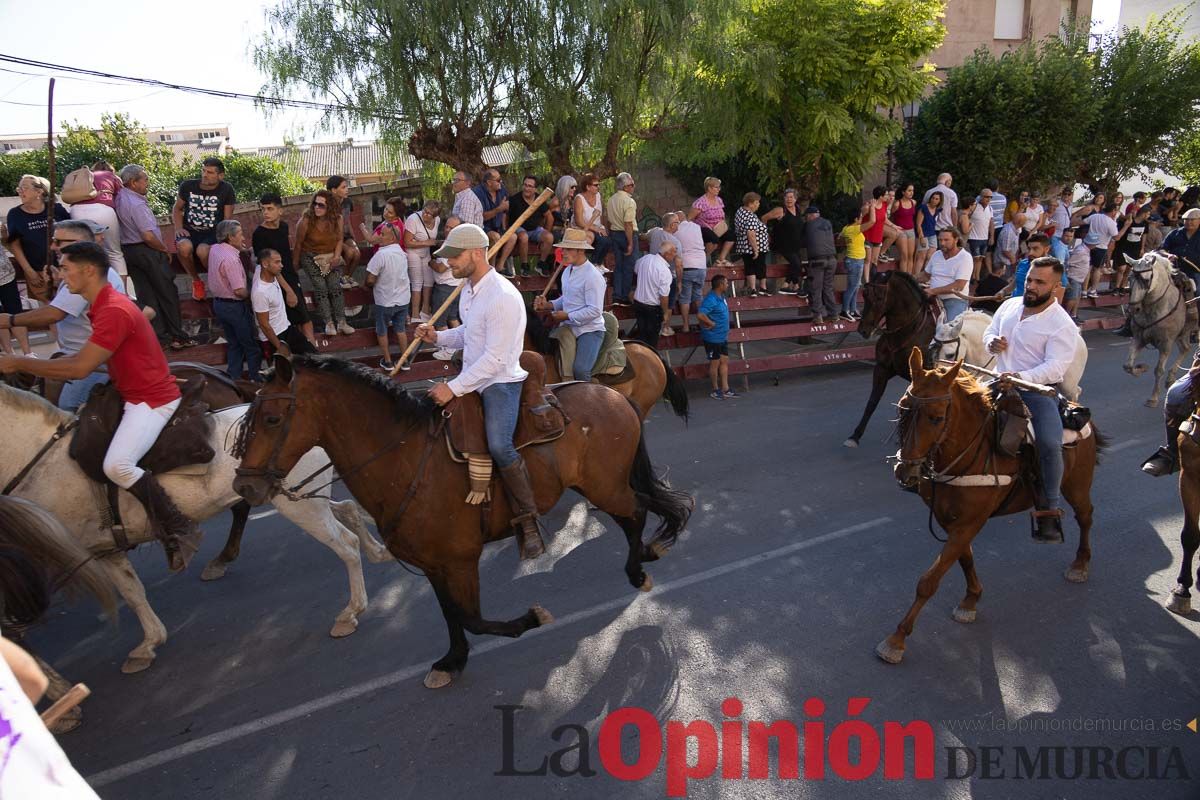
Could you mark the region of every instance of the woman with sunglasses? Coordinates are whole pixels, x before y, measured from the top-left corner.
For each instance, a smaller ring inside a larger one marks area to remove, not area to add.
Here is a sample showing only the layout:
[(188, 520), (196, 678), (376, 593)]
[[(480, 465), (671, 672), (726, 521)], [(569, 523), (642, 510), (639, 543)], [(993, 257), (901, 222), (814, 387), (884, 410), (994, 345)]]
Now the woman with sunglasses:
[(346, 322), (341, 282), (343, 262), (341, 258), (342, 216), (333, 206), (333, 194), (326, 189), (316, 192), (309, 206), (301, 216), (296, 235), (295, 263), (297, 270), (304, 269), (313, 285), (313, 292), (318, 312), (326, 322), (325, 334), (331, 336), (340, 333), (348, 335), (354, 333), (354, 329)]
[(603, 223), (603, 201), (600, 191), (600, 181), (593, 173), (583, 175), (582, 190), (576, 193), (573, 202), (573, 210), (570, 225), (588, 232), (593, 249), (591, 260), (604, 271), (606, 258), (612, 246), (607, 230)]

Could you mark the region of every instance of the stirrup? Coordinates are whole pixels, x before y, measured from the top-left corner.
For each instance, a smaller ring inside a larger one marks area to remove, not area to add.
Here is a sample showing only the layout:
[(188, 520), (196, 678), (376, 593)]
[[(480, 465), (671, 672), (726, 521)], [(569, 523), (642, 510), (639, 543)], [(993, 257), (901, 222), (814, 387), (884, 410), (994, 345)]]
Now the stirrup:
[(545, 553), (545, 546), (541, 533), (539, 517), (530, 513), (513, 518), (512, 524), (515, 529), (519, 552), (520, 560), (533, 560)]
[(1031, 535), (1035, 542), (1042, 543), (1062, 543), (1064, 539), (1062, 524), (1062, 510), (1058, 508), (1052, 509), (1036, 509), (1031, 512)]

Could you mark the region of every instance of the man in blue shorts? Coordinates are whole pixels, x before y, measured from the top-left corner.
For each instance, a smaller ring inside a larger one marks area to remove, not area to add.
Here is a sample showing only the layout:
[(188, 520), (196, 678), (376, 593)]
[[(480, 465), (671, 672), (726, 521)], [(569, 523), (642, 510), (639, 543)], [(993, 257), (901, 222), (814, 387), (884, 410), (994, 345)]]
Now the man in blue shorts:
[(710, 395), (713, 399), (724, 399), (738, 397), (729, 387), (728, 378), (728, 350), (729, 310), (725, 295), (728, 288), (728, 281), (725, 275), (716, 275), (711, 280), (711, 290), (700, 305), (697, 315), (701, 330), (701, 337), (710, 366), (710, 378), (713, 389)]

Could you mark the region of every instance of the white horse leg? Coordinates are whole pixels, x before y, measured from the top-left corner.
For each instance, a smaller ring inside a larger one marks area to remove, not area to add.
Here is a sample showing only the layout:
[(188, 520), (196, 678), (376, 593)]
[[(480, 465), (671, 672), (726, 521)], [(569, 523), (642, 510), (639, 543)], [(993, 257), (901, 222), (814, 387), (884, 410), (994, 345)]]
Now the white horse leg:
[(340, 524), (333, 514), (331, 504), (326, 499), (313, 499), (295, 502), (279, 494), (273, 501), (281, 515), (293, 522), (314, 538), (334, 551), (345, 564), (350, 584), (350, 602), (337, 617), (329, 635), (335, 637), (348, 636), (356, 630), (359, 616), (367, 607), (367, 597), (358, 540), (354, 533)]
[(331, 501), (331, 508), (334, 515), (341, 524), (352, 531), (358, 538), (363, 551), (370, 563), (384, 563), (394, 559), (384, 544), (371, 533), (367, 524), (367, 515), (364, 509), (353, 499), (341, 501)]
[(135, 614), (143, 628), (144, 638), (141, 644), (130, 652), (122, 667), (122, 672), (130, 674), (142, 671), (151, 665), (156, 656), (156, 648), (167, 641), (167, 632), (164, 625), (154, 612), (147, 600), (144, 587), (128, 559), (123, 552), (98, 559), (102, 567), (106, 570), (125, 602)]
[(1154, 372), (1154, 385), (1152, 394), (1145, 404), (1148, 407), (1153, 408), (1157, 407), (1160, 394), (1163, 387), (1163, 378), (1165, 371), (1165, 365), (1172, 349), (1171, 345), (1167, 345), (1163, 350), (1159, 351), (1159, 357)]
[(1127, 359), (1124, 365), (1125, 371), (1137, 377), (1146, 372), (1146, 366), (1143, 364), (1134, 364), (1145, 346), (1139, 339), (1135, 336), (1131, 342)]

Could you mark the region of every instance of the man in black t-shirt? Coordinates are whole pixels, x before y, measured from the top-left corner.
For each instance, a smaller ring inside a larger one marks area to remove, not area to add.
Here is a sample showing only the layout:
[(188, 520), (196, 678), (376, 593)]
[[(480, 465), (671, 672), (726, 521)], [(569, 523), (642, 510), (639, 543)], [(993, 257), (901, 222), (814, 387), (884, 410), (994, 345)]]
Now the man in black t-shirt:
[[(539, 272), (546, 274), (553, 269), (552, 255), (554, 238), (551, 229), (553, 222), (548, 207), (544, 205), (537, 208), (523, 223), (517, 234), (517, 271), (522, 274), (528, 269), (529, 273)], [(538, 186), (536, 178), (527, 174), (522, 181), (522, 192), (509, 198), (509, 218), (516, 221), (537, 197)], [(531, 242), (537, 247), (537, 252), (531, 256), (530, 251)]]
[(262, 196), (259, 201), (262, 211), (263, 223), (256, 228), (252, 235), (252, 251), (261, 263), (261, 258), (258, 254), (265, 250), (274, 250), (282, 256), (282, 268), (280, 276), (293, 291), (299, 300), (295, 306), (285, 305), (285, 310), (290, 324), (302, 331), (306, 339), (315, 345), (316, 341), (312, 322), (308, 313), (298, 274), (294, 268), (288, 223), (282, 219), (282, 199), (278, 194), (269, 193)]
[(215, 228), (219, 222), (232, 218), (236, 198), (233, 187), (223, 179), (225, 172), (223, 163), (219, 158), (211, 157), (203, 160), (201, 178), (181, 182), (172, 215), (175, 231), (175, 244), (182, 265), (192, 279), (193, 298), (199, 300), (204, 298), (204, 286), (199, 277), (196, 261), (205, 266), (210, 246), (215, 244)]

